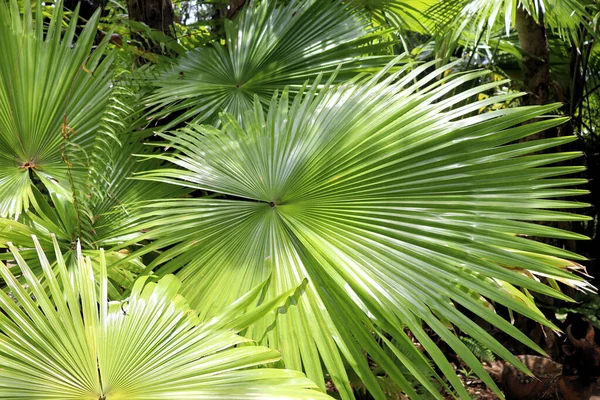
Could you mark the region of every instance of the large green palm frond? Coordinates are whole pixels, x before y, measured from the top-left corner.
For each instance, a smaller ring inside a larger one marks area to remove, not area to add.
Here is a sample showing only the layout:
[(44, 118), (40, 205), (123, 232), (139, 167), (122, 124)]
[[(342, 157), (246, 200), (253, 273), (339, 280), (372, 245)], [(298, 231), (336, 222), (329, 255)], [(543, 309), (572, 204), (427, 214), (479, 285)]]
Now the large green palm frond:
[[(322, 382), (321, 361), (345, 398), (352, 398), (342, 360), (350, 365), (377, 399), (384, 395), (370, 371), (363, 349), (410, 395), (416, 396), (405, 375), (388, 355), (393, 353), (436, 399), (441, 397), (429, 379), (436, 376), (421, 353), (416, 350), (404, 331), (408, 328), (462, 397), (468, 397), (448, 362), (423, 329), (422, 322), (439, 335), (490, 387), (494, 385), (473, 355), (453, 333), (452, 325), (512, 363), (518, 360), (456, 307), (463, 306), (534, 349), (540, 348), (492, 310), (495, 302), (544, 324), (548, 324), (528, 293), (534, 292), (565, 299), (561, 293), (539, 281), (542, 276), (584, 289), (587, 285), (570, 272), (582, 257), (525, 237), (529, 235), (581, 239), (580, 235), (533, 223), (537, 221), (580, 220), (586, 217), (553, 210), (580, 207), (585, 204), (552, 198), (585, 194), (585, 190), (571, 188), (586, 181), (559, 176), (583, 170), (576, 166), (549, 166), (576, 157), (579, 153), (535, 154), (574, 139), (567, 137), (518, 142), (530, 134), (561, 124), (566, 119), (543, 117), (560, 106), (509, 108), (478, 115), (478, 110), (521, 94), (504, 94), (469, 103), (471, 96), (498, 88), (507, 81), (493, 82), (451, 95), (456, 87), (485, 78), (486, 71), (447, 75), (452, 65), (427, 73), (433, 62), (419, 66), (407, 65), (389, 77), (383, 75), (317, 90), (317, 82), (289, 102), (287, 91), (272, 100), (266, 113), (259, 98), (240, 124), (235, 117), (225, 115), (220, 128), (194, 125), (165, 137), (178, 152), (160, 155), (178, 167), (145, 172), (140, 178), (167, 182), (227, 196), (223, 199), (205, 198), (150, 202), (145, 220), (134, 229), (150, 229), (146, 237), (159, 239), (143, 251), (169, 247), (149, 266), (158, 268), (158, 275), (176, 272), (183, 282), (183, 293), (202, 315), (212, 315), (271, 273), (263, 264), (267, 257), (274, 265), (272, 293), (281, 293), (305, 278), (309, 281), (296, 309), (281, 316), (265, 341), (282, 352), (287, 367), (302, 370), (315, 382)], [(382, 349), (376, 338), (392, 351)]]
[(300, 373), (267, 367), (281, 357), (277, 351), (252, 345), (234, 332), (254, 317), (269, 311), (277, 304), (244, 313), (260, 292), (256, 290), (209, 321), (201, 323), (179, 293), (180, 281), (171, 274), (154, 283), (142, 278), (136, 281), (130, 296), (126, 302), (109, 302), (107, 298), (106, 265), (101, 255), (100, 260), (101, 267), (100, 290), (98, 294), (90, 260), (79, 255), (79, 267), (76, 279), (70, 279), (56, 241), (53, 246), (58, 258), (58, 274), (52, 269), (39, 243), (34, 239), (35, 245), (49, 290), (44, 288), (15, 248), (11, 249), (28, 284), (22, 286), (4, 264), (0, 264), (0, 274), (10, 287), (12, 297), (0, 291), (0, 398), (60, 399), (144, 399), (225, 398), (239, 399), (264, 398), (329, 398)]
[(26, 0), (23, 17), (20, 12), (16, 0), (0, 3), (0, 47), (2, 51), (0, 62), (0, 167), (0, 216), (15, 217), (28, 208), (34, 182), (40, 180), (50, 181), (65, 189), (69, 189), (81, 174), (80, 164), (85, 163), (87, 152), (93, 144), (96, 130), (110, 91), (108, 68), (113, 57), (103, 55), (103, 45), (91, 53), (96, 31), (97, 14), (90, 20), (75, 41), (77, 12), (63, 32), (62, 25), (63, 18), (61, 3), (55, 6), (52, 18), (48, 21), (41, 17), (41, 3), (36, 1), (38, 18), (33, 19), (30, 3)]
[(156, 91), (147, 101), (153, 108), (152, 115), (158, 117), (175, 112), (180, 113), (168, 126), (183, 122), (218, 122), (217, 114), (223, 110), (239, 116), (245, 109), (252, 109), (253, 95), (258, 95), (264, 103), (268, 103), (274, 91), (288, 85), (299, 87), (309, 78), (313, 78), (320, 73), (333, 73), (340, 64), (345, 65), (337, 76), (341, 79), (361, 68), (365, 69), (371, 65), (381, 66), (379, 58), (362, 58), (387, 46), (387, 43), (372, 44), (382, 34), (369, 28), (369, 21), (361, 17), (354, 7), (340, 2), (327, 2), (311, 0), (294, 0), (285, 6), (278, 6), (276, 0), (250, 1), (236, 19), (225, 23), (225, 44), (216, 43), (211, 47), (198, 48), (179, 58), (173, 67), (158, 79), (153, 79), (150, 83), (156, 86)]

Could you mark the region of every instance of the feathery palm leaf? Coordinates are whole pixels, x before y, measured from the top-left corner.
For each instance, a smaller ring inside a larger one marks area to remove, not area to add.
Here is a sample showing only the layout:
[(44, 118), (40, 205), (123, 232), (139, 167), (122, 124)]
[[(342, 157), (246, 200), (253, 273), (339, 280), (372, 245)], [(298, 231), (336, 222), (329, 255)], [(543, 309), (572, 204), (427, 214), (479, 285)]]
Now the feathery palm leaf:
[(294, 0), (285, 6), (278, 6), (274, 0), (268, 0), (263, 2), (251, 1), (234, 21), (225, 21), (225, 45), (216, 43), (211, 47), (198, 48), (179, 58), (171, 70), (149, 83), (156, 86), (156, 91), (148, 100), (149, 105), (154, 107), (152, 115), (158, 117), (175, 112), (180, 113), (168, 126), (183, 122), (218, 122), (218, 112), (226, 111), (239, 116), (243, 111), (252, 108), (253, 97), (256, 93), (264, 103), (268, 103), (274, 91), (288, 85), (301, 86), (307, 78), (316, 77), (320, 72), (333, 73), (340, 64), (344, 64), (340, 78), (356, 73), (358, 67), (366, 68), (371, 65), (382, 66), (378, 58), (359, 58), (387, 47), (387, 43), (369, 44), (382, 34), (368, 29), (369, 22), (353, 9), (341, 2), (327, 2), (311, 0)]
[(235, 399), (268, 398), (329, 398), (325, 394), (316, 390), (316, 386), (298, 372), (267, 368), (281, 357), (277, 351), (248, 344), (248, 340), (235, 334), (233, 330), (242, 328), (245, 322), (272, 310), (277, 304), (243, 314), (260, 292), (256, 290), (208, 322), (200, 322), (179, 292), (180, 281), (172, 275), (166, 276), (156, 283), (148, 282), (144, 277), (135, 282), (130, 298), (124, 304), (107, 300), (106, 263), (100, 255), (101, 275), (98, 295), (90, 259), (79, 254), (79, 269), (75, 280), (70, 279), (56, 241), (54, 247), (58, 260), (58, 275), (53, 271), (39, 243), (33, 238), (49, 291), (45, 290), (15, 248), (11, 247), (20, 270), (27, 280), (28, 287), (22, 286), (4, 265), (0, 263), (0, 274), (8, 284), (15, 300), (0, 290), (0, 398), (71, 399), (137, 399), (230, 398)]
[(280, 293), (305, 277), (309, 282), (295, 309), (281, 316), (265, 340), (270, 346), (281, 350), (287, 367), (305, 371), (312, 381), (323, 382), (321, 361), (345, 398), (352, 398), (343, 363), (344, 358), (376, 398), (385, 398), (363, 355), (363, 348), (408, 395), (418, 398), (407, 378), (388, 354), (394, 354), (436, 399), (441, 397), (429, 378), (437, 376), (404, 332), (408, 328), (462, 397), (467, 396), (450, 365), (423, 329), (422, 322), (438, 334), (488, 385), (495, 387), (477, 360), (449, 327), (454, 326), (504, 359), (520, 364), (507, 350), (456, 308), (460, 304), (529, 346), (541, 351), (533, 342), (490, 309), (493, 301), (542, 323), (549, 324), (526, 293), (533, 291), (564, 299), (564, 295), (541, 283), (537, 277), (548, 277), (582, 288), (586, 285), (570, 272), (579, 256), (524, 237), (529, 235), (581, 239), (580, 235), (533, 223), (537, 221), (585, 219), (578, 215), (552, 210), (582, 207), (581, 203), (551, 199), (587, 193), (570, 187), (586, 181), (559, 177), (582, 170), (578, 167), (556, 167), (548, 165), (577, 157), (578, 153), (532, 154), (575, 139), (566, 137), (518, 143), (518, 139), (563, 123), (563, 118), (541, 118), (560, 105), (503, 109), (479, 115), (477, 109), (521, 95), (498, 95), (457, 107), (478, 94), (502, 86), (506, 81), (492, 82), (448, 97), (455, 87), (484, 78), (486, 71), (444, 76), (451, 65), (420, 77), (434, 62), (418, 66), (406, 66), (386, 79), (385, 70), (375, 77), (317, 90), (318, 81), (289, 101), (287, 92), (273, 98), (266, 113), (259, 98), (240, 124), (234, 116), (224, 114), (220, 129), (192, 124), (177, 133), (163, 135), (178, 152), (159, 156), (179, 167), (145, 172), (140, 177), (227, 195), (228, 199), (205, 198), (150, 202), (140, 228), (149, 229), (148, 238), (158, 238), (143, 251), (169, 247), (149, 267), (158, 267), (158, 275), (176, 272), (182, 281), (184, 294), (203, 317), (212, 315), (266, 277), (265, 258), (273, 259), (272, 293)]
[(26, 1), (22, 18), (16, 0), (0, 3), (0, 46), (2, 53), (0, 64), (0, 167), (0, 216), (16, 217), (29, 207), (34, 181), (51, 182), (64, 190), (69, 190), (82, 174), (80, 166), (86, 162), (87, 152), (93, 144), (96, 130), (110, 91), (108, 69), (112, 59), (111, 55), (104, 56), (103, 45), (90, 54), (95, 35), (98, 13), (89, 21), (74, 43), (77, 13), (73, 17), (63, 33), (61, 24), (63, 20), (61, 4), (56, 4), (51, 20), (45, 21), (41, 16), (41, 3), (37, 1), (37, 18), (33, 21), (30, 3)]

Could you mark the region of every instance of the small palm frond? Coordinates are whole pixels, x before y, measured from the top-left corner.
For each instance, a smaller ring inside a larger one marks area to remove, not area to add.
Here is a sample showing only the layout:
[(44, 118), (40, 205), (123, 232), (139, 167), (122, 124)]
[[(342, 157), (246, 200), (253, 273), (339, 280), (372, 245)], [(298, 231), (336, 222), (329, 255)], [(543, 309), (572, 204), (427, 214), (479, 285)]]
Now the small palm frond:
[[(98, 250), (102, 247), (110, 247), (141, 234), (142, 232), (133, 233), (125, 237), (119, 237), (114, 234), (128, 227), (138, 219), (140, 212), (138, 208), (132, 208), (131, 204), (144, 200), (181, 196), (189, 191), (185, 189), (173, 189), (172, 185), (160, 183), (128, 179), (138, 172), (160, 167), (160, 160), (154, 159), (139, 160), (131, 154), (148, 155), (152, 149), (136, 139), (136, 126), (133, 122), (139, 115), (141, 108), (138, 97), (128, 89), (114, 85), (110, 97), (110, 102), (101, 118), (97, 134), (88, 154), (83, 176), (74, 184), (73, 189), (66, 189), (52, 180), (42, 179), (48, 194), (44, 194), (34, 185), (30, 199), (31, 206), (17, 221), (7, 218), (0, 218), (0, 247), (5, 247), (7, 241), (24, 250), (21, 254), (36, 274), (41, 275), (42, 270), (33, 248), (32, 235), (36, 235), (44, 246), (51, 246), (50, 233), (56, 236), (69, 270), (75, 272), (77, 263), (76, 242), (80, 241), (86, 255), (91, 256), (95, 272), (99, 277)], [(126, 263), (121, 263), (118, 268), (111, 268), (108, 273), (109, 295), (110, 299), (120, 299), (130, 288), (138, 274), (146, 268), (140, 259), (131, 259)], [(127, 249), (116, 252), (109, 251), (105, 256), (115, 262), (128, 255)], [(0, 259), (10, 260), (10, 253), (0, 254)], [(56, 261), (50, 256), (51, 261)]]
[(93, 144), (96, 130), (110, 91), (108, 68), (112, 61), (112, 54), (105, 54), (103, 44), (91, 53), (99, 12), (88, 22), (75, 41), (76, 12), (63, 33), (61, 24), (63, 8), (60, 3), (55, 6), (51, 20), (45, 21), (41, 16), (41, 2), (37, 2), (36, 17), (33, 21), (30, 2), (26, 1), (22, 17), (16, 0), (0, 3), (0, 47), (2, 51), (0, 62), (0, 168), (0, 217), (16, 217), (29, 207), (35, 181), (50, 181), (67, 191), (84, 175), (82, 167)]
[(474, 339), (470, 337), (466, 336), (461, 336), (460, 339), (478, 359), (482, 361), (488, 363), (493, 363), (496, 359), (492, 351)]
[(225, 45), (217, 43), (212, 47), (199, 48), (178, 59), (173, 68), (151, 83), (156, 86), (156, 91), (147, 101), (153, 107), (152, 116), (159, 117), (175, 112), (179, 114), (167, 127), (183, 122), (218, 122), (218, 113), (224, 111), (240, 116), (245, 110), (252, 109), (254, 94), (258, 96), (267, 105), (273, 93), (287, 85), (299, 87), (308, 79), (316, 77), (320, 73), (333, 74), (340, 64), (344, 65), (338, 77), (342, 79), (372, 65), (381, 66), (380, 58), (363, 58), (390, 44), (384, 43), (370, 44), (382, 34), (370, 31), (368, 21), (361, 18), (358, 12), (342, 2), (327, 2), (311, 0), (294, 0), (285, 6), (278, 6), (275, 0), (259, 2), (252, 0), (234, 21), (225, 21)]
[[(519, 365), (518, 359), (456, 307), (460, 304), (518, 340), (541, 352), (538, 346), (491, 309), (494, 302), (552, 327), (527, 294), (528, 290), (567, 300), (565, 295), (542, 283), (540, 277), (549, 277), (585, 290), (587, 284), (573, 273), (581, 256), (526, 238), (532, 236), (583, 239), (581, 235), (538, 224), (533, 221), (584, 220), (588, 218), (560, 210), (587, 206), (579, 202), (555, 199), (588, 193), (571, 187), (587, 181), (560, 176), (582, 171), (579, 166), (551, 166), (580, 156), (580, 152), (538, 153), (576, 138), (563, 137), (523, 142), (519, 139), (563, 123), (565, 119), (544, 116), (561, 105), (507, 108), (479, 114), (477, 110), (519, 97), (521, 93), (493, 95), (474, 101), (478, 94), (491, 92), (508, 81), (473, 84), (471, 90), (452, 92), (470, 82), (485, 82), (486, 71), (451, 74), (452, 64), (431, 72), (434, 61), (420, 65), (405, 65), (391, 75), (387, 69), (376, 76), (318, 89), (318, 80), (290, 100), (288, 91), (273, 97), (266, 112), (259, 98), (239, 123), (237, 116), (223, 115), (220, 129), (192, 124), (176, 133), (162, 135), (178, 151), (159, 156), (172, 162), (174, 167), (145, 172), (139, 177), (219, 194), (225, 198), (201, 198), (148, 202), (145, 221), (134, 228), (150, 230), (144, 237), (158, 239), (141, 252), (165, 249), (151, 265), (159, 275), (177, 272), (190, 303), (208, 317), (266, 278), (265, 257), (273, 262), (272, 293), (281, 293), (303, 277), (309, 281), (296, 309), (280, 317), (265, 341), (282, 352), (287, 367), (305, 371), (312, 381), (323, 382), (322, 363), (344, 398), (353, 398), (343, 359), (350, 365), (375, 397), (384, 395), (364, 358), (363, 350), (409, 395), (416, 397), (413, 387), (390, 355), (390, 350), (435, 399), (441, 396), (429, 378), (436, 375), (404, 330), (408, 329), (462, 397), (468, 396), (447, 360), (423, 327), (423, 323), (444, 340), (489, 386), (496, 388), (472, 352), (455, 334), (452, 325), (486, 346), (497, 355)], [(385, 352), (372, 332), (389, 333), (399, 345), (387, 340)]]
[[(107, 298), (107, 265), (101, 252), (100, 256), (101, 276), (99, 282), (95, 281), (90, 259), (78, 254), (78, 272), (74, 280), (70, 279), (56, 241), (53, 248), (58, 258), (58, 273), (52, 269), (38, 241), (34, 238), (35, 247), (42, 267), (48, 290), (44, 288), (15, 248), (10, 248), (28, 285), (21, 285), (4, 264), (0, 264), (0, 274), (7, 283), (13, 298), (0, 290), (0, 339), (2, 343), (0, 347), (0, 398), (60, 399), (174, 399), (193, 398), (278, 399), (307, 398), (324, 399), (329, 398), (299, 372), (269, 368), (270, 364), (282, 358), (278, 351), (252, 345), (249, 340), (235, 334), (232, 328), (243, 324), (248, 303), (256, 299), (248, 296), (208, 322), (201, 322), (179, 294), (180, 281), (170, 274), (155, 283), (143, 278), (137, 280), (129, 298), (123, 302), (109, 302)], [(263, 314), (271, 311), (273, 307), (260, 310)]]

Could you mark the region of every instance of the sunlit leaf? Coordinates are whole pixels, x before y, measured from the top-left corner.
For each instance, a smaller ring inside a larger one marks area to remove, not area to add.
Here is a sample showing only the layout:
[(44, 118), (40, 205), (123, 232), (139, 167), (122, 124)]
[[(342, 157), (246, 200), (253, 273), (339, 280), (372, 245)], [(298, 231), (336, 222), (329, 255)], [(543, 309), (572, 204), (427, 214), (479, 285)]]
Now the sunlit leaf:
[(225, 45), (216, 43), (211, 47), (197, 48), (178, 58), (172, 69), (148, 83), (156, 87), (155, 93), (147, 100), (152, 109), (152, 116), (157, 117), (176, 112), (176, 116), (167, 126), (183, 122), (218, 122), (218, 112), (227, 111), (237, 116), (252, 108), (254, 94), (258, 96), (267, 105), (273, 93), (287, 85), (294, 85), (297, 89), (309, 78), (314, 78), (320, 73), (332, 74), (342, 64), (341, 70), (338, 74), (339, 80), (383, 63), (377, 58), (364, 58), (386, 46), (386, 43), (373, 44), (382, 32), (372, 32), (368, 22), (350, 5), (339, 2), (328, 2), (312, 0), (292, 0), (285, 6), (277, 6), (277, 2), (272, 0), (259, 2), (252, 0), (247, 4), (234, 21), (225, 21)]
[[(447, 324), (453, 325), (503, 358), (519, 364), (509, 351), (458, 309), (459, 304), (534, 349), (541, 351), (532, 341), (492, 310), (495, 302), (551, 327), (533, 303), (521, 301), (519, 287), (566, 300), (564, 296), (535, 277), (550, 277), (584, 290), (587, 285), (570, 271), (578, 268), (579, 255), (525, 238), (529, 235), (584, 239), (580, 235), (533, 223), (537, 221), (583, 220), (587, 218), (560, 210), (586, 205), (561, 198), (587, 193), (572, 187), (586, 180), (560, 177), (583, 170), (577, 166), (551, 166), (558, 162), (578, 157), (580, 153), (538, 153), (575, 139), (570, 137), (518, 142), (522, 138), (560, 124), (566, 119), (543, 116), (560, 106), (509, 108), (478, 114), (481, 107), (518, 97), (519, 93), (475, 99), (480, 92), (490, 93), (505, 81), (493, 82), (451, 95), (456, 87), (483, 78), (487, 73), (447, 74), (452, 65), (425, 75), (432, 64), (408, 66), (386, 78), (386, 74), (316, 90), (316, 83), (290, 100), (288, 90), (273, 98), (266, 112), (259, 99), (239, 124), (235, 116), (223, 115), (220, 129), (192, 124), (179, 132), (162, 135), (177, 151), (160, 156), (173, 162), (173, 167), (141, 173), (140, 177), (220, 194), (226, 198), (200, 198), (149, 202), (144, 207), (148, 212), (137, 226), (149, 230), (145, 237), (158, 239), (140, 252), (165, 249), (152, 265), (159, 275), (177, 272), (188, 300), (205, 316), (212, 315), (271, 274), (263, 260), (272, 259), (272, 294), (287, 290), (302, 277), (309, 281), (296, 309), (281, 316), (264, 342), (282, 351), (286, 366), (305, 371), (314, 382), (323, 382), (322, 363), (345, 399), (353, 397), (343, 364), (350, 365), (375, 397), (384, 398), (363, 354), (363, 348), (409, 395), (416, 396), (405, 372), (399, 370), (390, 354), (400, 357), (413, 375), (425, 384), (437, 375), (425, 358), (432, 360), (461, 396), (468, 396), (447, 360), (424, 329), (424, 324), (437, 334), (491, 387), (495, 387), (476, 358)], [(401, 350), (383, 351), (372, 335), (379, 329), (392, 335)], [(409, 329), (427, 352), (422, 355), (407, 338), (405, 329)], [(441, 398), (436, 388), (429, 383), (430, 396)]]
[(21, 285), (4, 264), (0, 264), (0, 274), (9, 285), (13, 299), (0, 290), (0, 398), (52, 399), (183, 399), (218, 398), (241, 399), (322, 399), (329, 398), (299, 372), (269, 368), (282, 356), (277, 351), (254, 345), (231, 330), (231, 319), (244, 313), (247, 304), (240, 303), (208, 321), (201, 323), (179, 293), (180, 281), (172, 275), (165, 276), (156, 283), (143, 278), (136, 281), (130, 296), (125, 302), (109, 302), (107, 298), (106, 263), (100, 254), (101, 275), (99, 295), (90, 260), (79, 254), (79, 269), (75, 280), (70, 279), (56, 242), (53, 247), (59, 258), (59, 272), (55, 275), (40, 245), (34, 238), (49, 290), (45, 290), (14, 247), (11, 248), (28, 285)]

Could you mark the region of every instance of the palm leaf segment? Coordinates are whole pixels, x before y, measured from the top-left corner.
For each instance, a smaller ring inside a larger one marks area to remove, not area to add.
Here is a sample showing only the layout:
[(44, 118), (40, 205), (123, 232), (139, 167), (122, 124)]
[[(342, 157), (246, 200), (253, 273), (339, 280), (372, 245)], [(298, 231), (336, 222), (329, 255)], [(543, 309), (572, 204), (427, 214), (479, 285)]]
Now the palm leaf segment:
[[(432, 65), (410, 66), (384, 80), (382, 76), (298, 95), (289, 106), (288, 91), (273, 99), (266, 115), (258, 99), (253, 112), (246, 113), (241, 126), (234, 117), (224, 115), (221, 130), (197, 125), (165, 137), (179, 152), (162, 156), (181, 168), (148, 171), (141, 178), (164, 181), (226, 195), (231, 199), (185, 199), (149, 204), (148, 237), (159, 238), (144, 251), (172, 245), (152, 265), (163, 264), (158, 274), (178, 271), (186, 298), (204, 315), (211, 315), (266, 277), (265, 258), (273, 259), (273, 293), (281, 293), (305, 278), (310, 281), (296, 308), (282, 316), (266, 339), (269, 345), (281, 350), (287, 367), (305, 371), (314, 382), (323, 382), (318, 354), (345, 398), (353, 397), (345, 374), (343, 358), (357, 373), (376, 398), (385, 398), (363, 357), (362, 348), (411, 396), (418, 397), (406, 377), (413, 374), (436, 399), (441, 397), (429, 380), (436, 375), (403, 331), (407, 327), (462, 396), (468, 397), (443, 355), (423, 329), (421, 320), (443, 339), (490, 385), (495, 387), (475, 357), (449, 329), (450, 323), (500, 356), (518, 364), (516, 358), (456, 308), (460, 304), (534, 349), (539, 347), (491, 310), (491, 300), (545, 324), (549, 324), (527, 295), (516, 289), (521, 288), (561, 298), (566, 297), (536, 279), (547, 276), (574, 286), (585, 286), (567, 270), (577, 265), (567, 260), (582, 257), (523, 237), (529, 235), (581, 239), (578, 235), (529, 221), (579, 220), (583, 217), (550, 209), (573, 208), (583, 204), (551, 199), (587, 193), (570, 187), (586, 181), (557, 177), (582, 170), (578, 167), (555, 167), (547, 165), (576, 157), (579, 153), (531, 154), (573, 140), (570, 136), (519, 143), (519, 139), (564, 122), (562, 118), (547, 118), (521, 125), (559, 107), (555, 105), (504, 109), (477, 115), (477, 110), (494, 103), (501, 102), (520, 94), (501, 95), (464, 105), (472, 96), (506, 83), (495, 82), (449, 96), (455, 87), (484, 77), (484, 71), (435, 79), (452, 65), (415, 80)], [(393, 353), (405, 367), (399, 369), (388, 355)]]
[(108, 68), (112, 59), (110, 55), (103, 58), (102, 47), (90, 54), (95, 35), (95, 25), (99, 15), (94, 15), (73, 44), (78, 13), (75, 13), (63, 34), (61, 24), (63, 20), (62, 6), (57, 5), (50, 20), (46, 21), (41, 16), (41, 2), (37, 2), (36, 15), (40, 16), (34, 22), (29, 1), (25, 2), (23, 17), (15, 0), (0, 4), (0, 45), (2, 52), (0, 63), (0, 177), (0, 216), (15, 217), (28, 208), (33, 192), (33, 181), (40, 181), (47, 186), (56, 186), (68, 191), (78, 178), (85, 175), (79, 167), (85, 164), (87, 152), (93, 146), (95, 134), (110, 92)]
[(583, 45), (578, 38), (578, 28), (583, 27), (589, 27), (591, 33), (592, 27), (589, 21), (593, 20), (593, 16), (584, 3), (578, 0), (459, 0), (444, 0), (432, 6), (422, 18), (429, 18), (433, 25), (432, 30), (436, 32), (436, 47), (439, 56), (450, 57), (461, 39), (477, 42), (481, 40), (488, 43), (493, 32), (504, 31), (507, 37), (515, 24), (517, 8), (522, 8), (539, 23), (541, 14), (546, 26), (568, 41), (579, 47)]
[(258, 398), (329, 398), (299, 372), (268, 368), (253, 369), (276, 361), (281, 357), (277, 351), (248, 344), (248, 340), (235, 334), (231, 328), (242, 328), (245, 310), (257, 292), (232, 306), (209, 322), (200, 323), (179, 293), (180, 281), (172, 275), (164, 277), (157, 283), (149, 283), (143, 278), (135, 283), (128, 301), (124, 303), (109, 302), (107, 298), (106, 265), (101, 258), (102, 271), (98, 296), (90, 259), (79, 258), (79, 269), (75, 281), (70, 279), (56, 241), (54, 246), (58, 260), (58, 277), (54, 273), (40, 245), (34, 238), (48, 288), (49, 295), (13, 246), (11, 248), (29, 287), (22, 286), (4, 265), (0, 263), (0, 273), (9, 286), (14, 299), (0, 290), (0, 398), (71, 399), (109, 399)]
[(216, 44), (212, 47), (198, 48), (179, 58), (173, 68), (158, 79), (153, 79), (150, 83), (156, 86), (156, 92), (147, 101), (151, 106), (155, 106), (153, 115), (157, 117), (176, 112), (180, 113), (168, 126), (183, 122), (216, 122), (218, 113), (225, 110), (239, 116), (244, 110), (252, 108), (253, 97), (256, 93), (267, 105), (274, 91), (287, 85), (300, 87), (306, 79), (315, 77), (321, 72), (332, 74), (340, 64), (344, 64), (338, 78), (354, 75), (359, 68), (384, 65), (378, 57), (360, 58), (390, 45), (386, 43), (372, 44), (383, 32), (372, 32), (367, 20), (361, 18), (357, 12), (341, 2), (327, 2), (311, 0), (293, 0), (286, 6), (277, 6), (273, 0), (261, 2), (251, 1), (234, 21), (225, 21), (226, 45)]
[(417, 32), (423, 34), (430, 33), (427, 26), (429, 21), (424, 15), (428, 9), (438, 3), (437, 0), (356, 0), (356, 3), (360, 4), (367, 12), (371, 14), (375, 21), (383, 25), (387, 24), (400, 31), (408, 31)]

